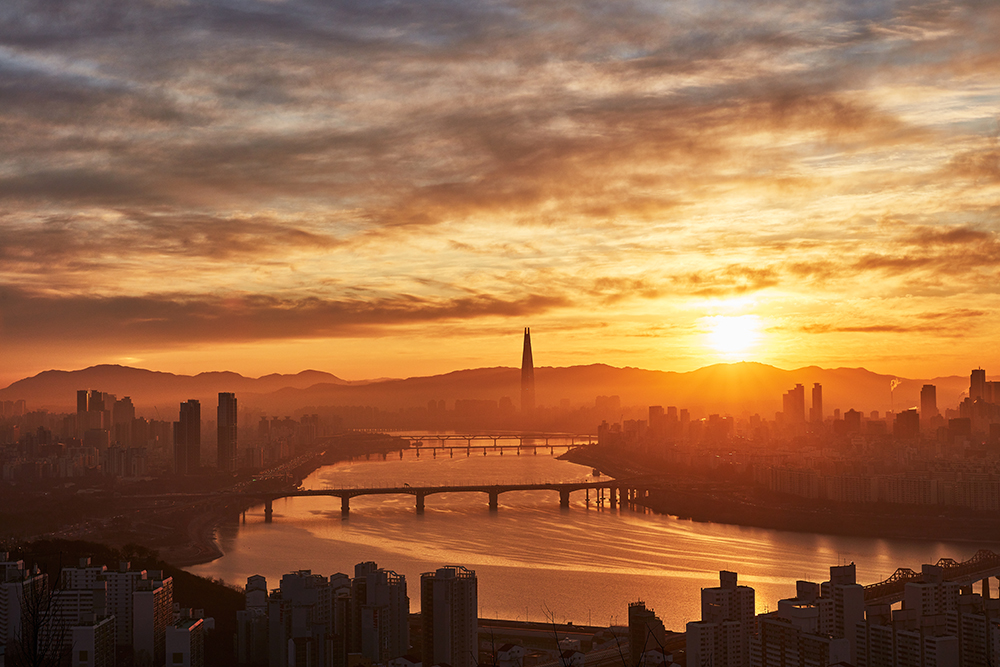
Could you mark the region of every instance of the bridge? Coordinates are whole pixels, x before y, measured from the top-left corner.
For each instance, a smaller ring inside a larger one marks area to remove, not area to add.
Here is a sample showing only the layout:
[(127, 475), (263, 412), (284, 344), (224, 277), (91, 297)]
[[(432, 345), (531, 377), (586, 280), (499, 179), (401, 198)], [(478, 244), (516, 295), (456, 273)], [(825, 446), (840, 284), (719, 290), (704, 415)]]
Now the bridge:
[(590, 503), (590, 490), (595, 491), (595, 500), (599, 506), (606, 503), (612, 508), (616, 508), (619, 503), (626, 504), (636, 503), (647, 497), (649, 484), (646, 479), (610, 480), (589, 482), (508, 484), (483, 484), (432, 486), (366, 487), (349, 487), (291, 491), (268, 494), (251, 494), (263, 499), (265, 510), (265, 523), (273, 520), (273, 502), (281, 498), (294, 497), (314, 497), (323, 496), (340, 498), (342, 516), (350, 513), (350, 500), (355, 497), (369, 495), (411, 495), (415, 497), (416, 513), (424, 513), (426, 496), (443, 493), (482, 493), (487, 495), (491, 511), (498, 511), (500, 494), (513, 491), (545, 490), (558, 492), (561, 507), (569, 507), (570, 494), (582, 490), (587, 493), (587, 502)]
[[(989, 597), (989, 577), (1000, 576), (1000, 556), (991, 551), (983, 549), (966, 561), (958, 562), (950, 558), (941, 558), (935, 565), (942, 568), (944, 581), (954, 582), (962, 586), (970, 586), (979, 581), (983, 581), (983, 597)], [(898, 568), (891, 576), (883, 581), (865, 586), (865, 605), (891, 604), (902, 600), (906, 583), (923, 583), (923, 573), (914, 571), (909, 568)]]
[[(437, 454), (447, 452), (452, 458), (456, 450), (465, 453), (467, 457), (480, 451), (485, 455), (491, 451), (503, 454), (505, 450), (514, 452), (519, 455), (524, 451), (537, 454), (539, 449), (548, 450), (550, 454), (555, 454), (557, 450), (568, 450), (580, 445), (597, 443), (596, 435), (584, 434), (544, 432), (535, 433), (527, 432), (490, 432), (485, 433), (388, 433), (396, 437), (408, 441), (418, 457), (422, 451), (429, 451), (435, 459)], [(557, 444), (554, 440), (562, 441)]]

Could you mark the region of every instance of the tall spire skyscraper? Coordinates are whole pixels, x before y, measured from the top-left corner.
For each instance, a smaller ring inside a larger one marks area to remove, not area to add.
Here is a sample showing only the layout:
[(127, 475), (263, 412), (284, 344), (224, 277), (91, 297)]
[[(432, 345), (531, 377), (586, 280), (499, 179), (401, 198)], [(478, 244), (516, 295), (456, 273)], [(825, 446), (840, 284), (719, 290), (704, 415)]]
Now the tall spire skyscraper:
[(526, 327), (524, 333), (524, 339), (521, 374), (521, 412), (525, 413), (533, 411), (535, 406), (535, 394), (533, 362), (530, 338), (530, 329)]

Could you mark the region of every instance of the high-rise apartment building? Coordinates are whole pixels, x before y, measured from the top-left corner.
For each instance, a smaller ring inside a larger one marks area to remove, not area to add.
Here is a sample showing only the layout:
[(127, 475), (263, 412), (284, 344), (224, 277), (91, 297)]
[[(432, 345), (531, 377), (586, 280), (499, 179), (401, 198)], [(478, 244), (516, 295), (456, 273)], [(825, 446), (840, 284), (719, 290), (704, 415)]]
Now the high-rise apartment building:
[(173, 594), (172, 577), (164, 577), (161, 571), (148, 571), (147, 578), (136, 582), (136, 589), (133, 594), (132, 615), (132, 644), (134, 653), (138, 661), (148, 660), (153, 664), (163, 664), (166, 654), (165, 641), (166, 631), (173, 621)]
[(222, 471), (234, 472), (237, 468), (237, 400), (234, 393), (226, 392), (219, 392), (218, 397), (217, 420), (217, 467)]
[(636, 667), (643, 665), (643, 656), (648, 651), (659, 649), (663, 649), (666, 642), (666, 631), (662, 620), (657, 617), (652, 609), (647, 609), (643, 601), (629, 603), (628, 612), (629, 641), (630, 651), (630, 665)]
[(175, 473), (185, 475), (196, 473), (200, 466), (201, 422), (200, 404), (198, 400), (191, 399), (180, 404), (179, 420), (174, 423), (174, 453)]
[(833, 627), (826, 630), (835, 638), (847, 638), (850, 642), (850, 663), (856, 658), (856, 643), (855, 626), (863, 621), (865, 612), (864, 587), (856, 583), (856, 567), (853, 562), (847, 565), (830, 567), (830, 580), (821, 584), (821, 597), (833, 600)]
[(749, 641), (755, 630), (755, 594), (753, 588), (738, 585), (738, 575), (734, 572), (720, 571), (720, 587), (703, 588), (701, 592), (701, 620), (687, 623), (687, 664), (692, 667), (708, 667), (714, 665), (728, 665), (732, 667), (746, 667), (749, 663)]
[(822, 423), (824, 418), (823, 411), (822, 387), (820, 383), (814, 383), (812, 390), (812, 406), (810, 412), (810, 421), (816, 423)]
[(796, 384), (794, 388), (790, 390), (783, 395), (783, 412), (786, 421), (790, 423), (801, 423), (805, 421), (805, 401), (804, 386), (800, 384)]
[(533, 361), (529, 328), (525, 328), (524, 333), (524, 337), (521, 372), (521, 409), (523, 413), (529, 413), (533, 411), (535, 406), (535, 391)]
[(380, 664), (405, 655), (409, 648), (409, 599), (407, 594), (405, 577), (389, 570), (376, 569), (362, 575), (363, 585), (356, 588), (364, 597), (355, 600), (360, 612), (360, 653), (375, 663)]
[(272, 592), (268, 598), (269, 648), (270, 657), (268, 663), (272, 667), (288, 667), (292, 665), (326, 665), (332, 661), (333, 608), (333, 589), (326, 577), (303, 570), (283, 575), (279, 590)]
[(475, 667), (478, 663), (478, 603), (477, 580), (475, 572), (460, 566), (446, 566), (434, 572), (421, 574), (421, 608), (423, 639), (422, 665), (432, 666), (445, 663), (454, 667)]

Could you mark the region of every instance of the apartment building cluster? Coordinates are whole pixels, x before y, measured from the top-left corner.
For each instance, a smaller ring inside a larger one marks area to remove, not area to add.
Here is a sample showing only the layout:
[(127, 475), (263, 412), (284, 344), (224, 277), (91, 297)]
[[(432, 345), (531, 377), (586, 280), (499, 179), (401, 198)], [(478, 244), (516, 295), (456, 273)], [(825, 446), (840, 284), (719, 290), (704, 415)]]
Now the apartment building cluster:
[(1000, 600), (987, 598), (958, 583), (945, 580), (943, 567), (925, 564), (919, 581), (906, 582), (900, 608), (892, 609), (890, 604), (866, 602), (865, 588), (857, 583), (855, 564), (830, 567), (830, 580), (820, 583), (797, 581), (795, 597), (777, 601), (777, 610), (755, 615), (755, 592), (751, 587), (738, 585), (736, 573), (721, 571), (719, 587), (701, 589), (701, 619), (686, 624), (686, 667), (829, 667), (835, 665), (858, 667), (954, 667), (996, 664), (1000, 661)]
[(204, 667), (204, 633), (214, 628), (214, 621), (200, 612), (181, 608), (173, 603), (173, 580), (161, 571), (132, 569), (128, 562), (121, 562), (117, 570), (92, 565), (89, 558), (81, 559), (78, 566), (62, 569), (58, 582), (51, 582), (45, 573), (25, 568), (23, 560), (10, 561), (4, 552), (0, 556), (0, 641), (6, 655), (45, 657), (29, 664), (68, 664), (74, 667), (112, 667), (121, 655), (129, 656), (134, 663), (156, 667)]
[(55, 415), (42, 411), (5, 414), (0, 424), (0, 476), (4, 481), (13, 482), (91, 477), (143, 477), (157, 464), (157, 453), (165, 448), (172, 432), (171, 423), (137, 417), (130, 397), (119, 399), (110, 393), (80, 389), (77, 394), (77, 411), (71, 414)]
[(478, 661), (478, 587), (475, 572), (460, 566), (449, 566), (421, 575), (420, 585), (421, 623), (419, 633), (420, 655), (411, 655), (409, 600), (405, 577), (377, 566), (373, 561), (356, 564), (353, 578), (341, 573), (325, 577), (306, 570), (284, 574), (278, 588), (268, 591), (266, 579), (258, 575), (248, 578), (246, 586), (246, 609), (237, 614), (237, 655), (240, 665), (283, 667), (306, 664), (321, 667), (344, 667), (361, 664), (378, 664), (393, 667), (414, 667), (421, 664), (457, 667), (475, 667)]

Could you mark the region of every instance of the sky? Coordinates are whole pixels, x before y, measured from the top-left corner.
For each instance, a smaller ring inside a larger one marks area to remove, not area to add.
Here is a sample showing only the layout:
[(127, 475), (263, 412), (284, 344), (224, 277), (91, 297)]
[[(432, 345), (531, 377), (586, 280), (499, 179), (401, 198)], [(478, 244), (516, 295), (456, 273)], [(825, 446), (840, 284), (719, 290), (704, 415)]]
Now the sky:
[(658, 0), (409, 0), (6, 0), (0, 4), (0, 385), (42, 371), (114, 363), (175, 372), (230, 370), (252, 375), (317, 368), (347, 379), (425, 375), (472, 367), (519, 365), (523, 326), (531, 327), (536, 366), (596, 363), (682, 371), (720, 362), (754, 360), (785, 368), (859, 366), (916, 379), (1000, 365), (1000, 22), (996, 0)]

